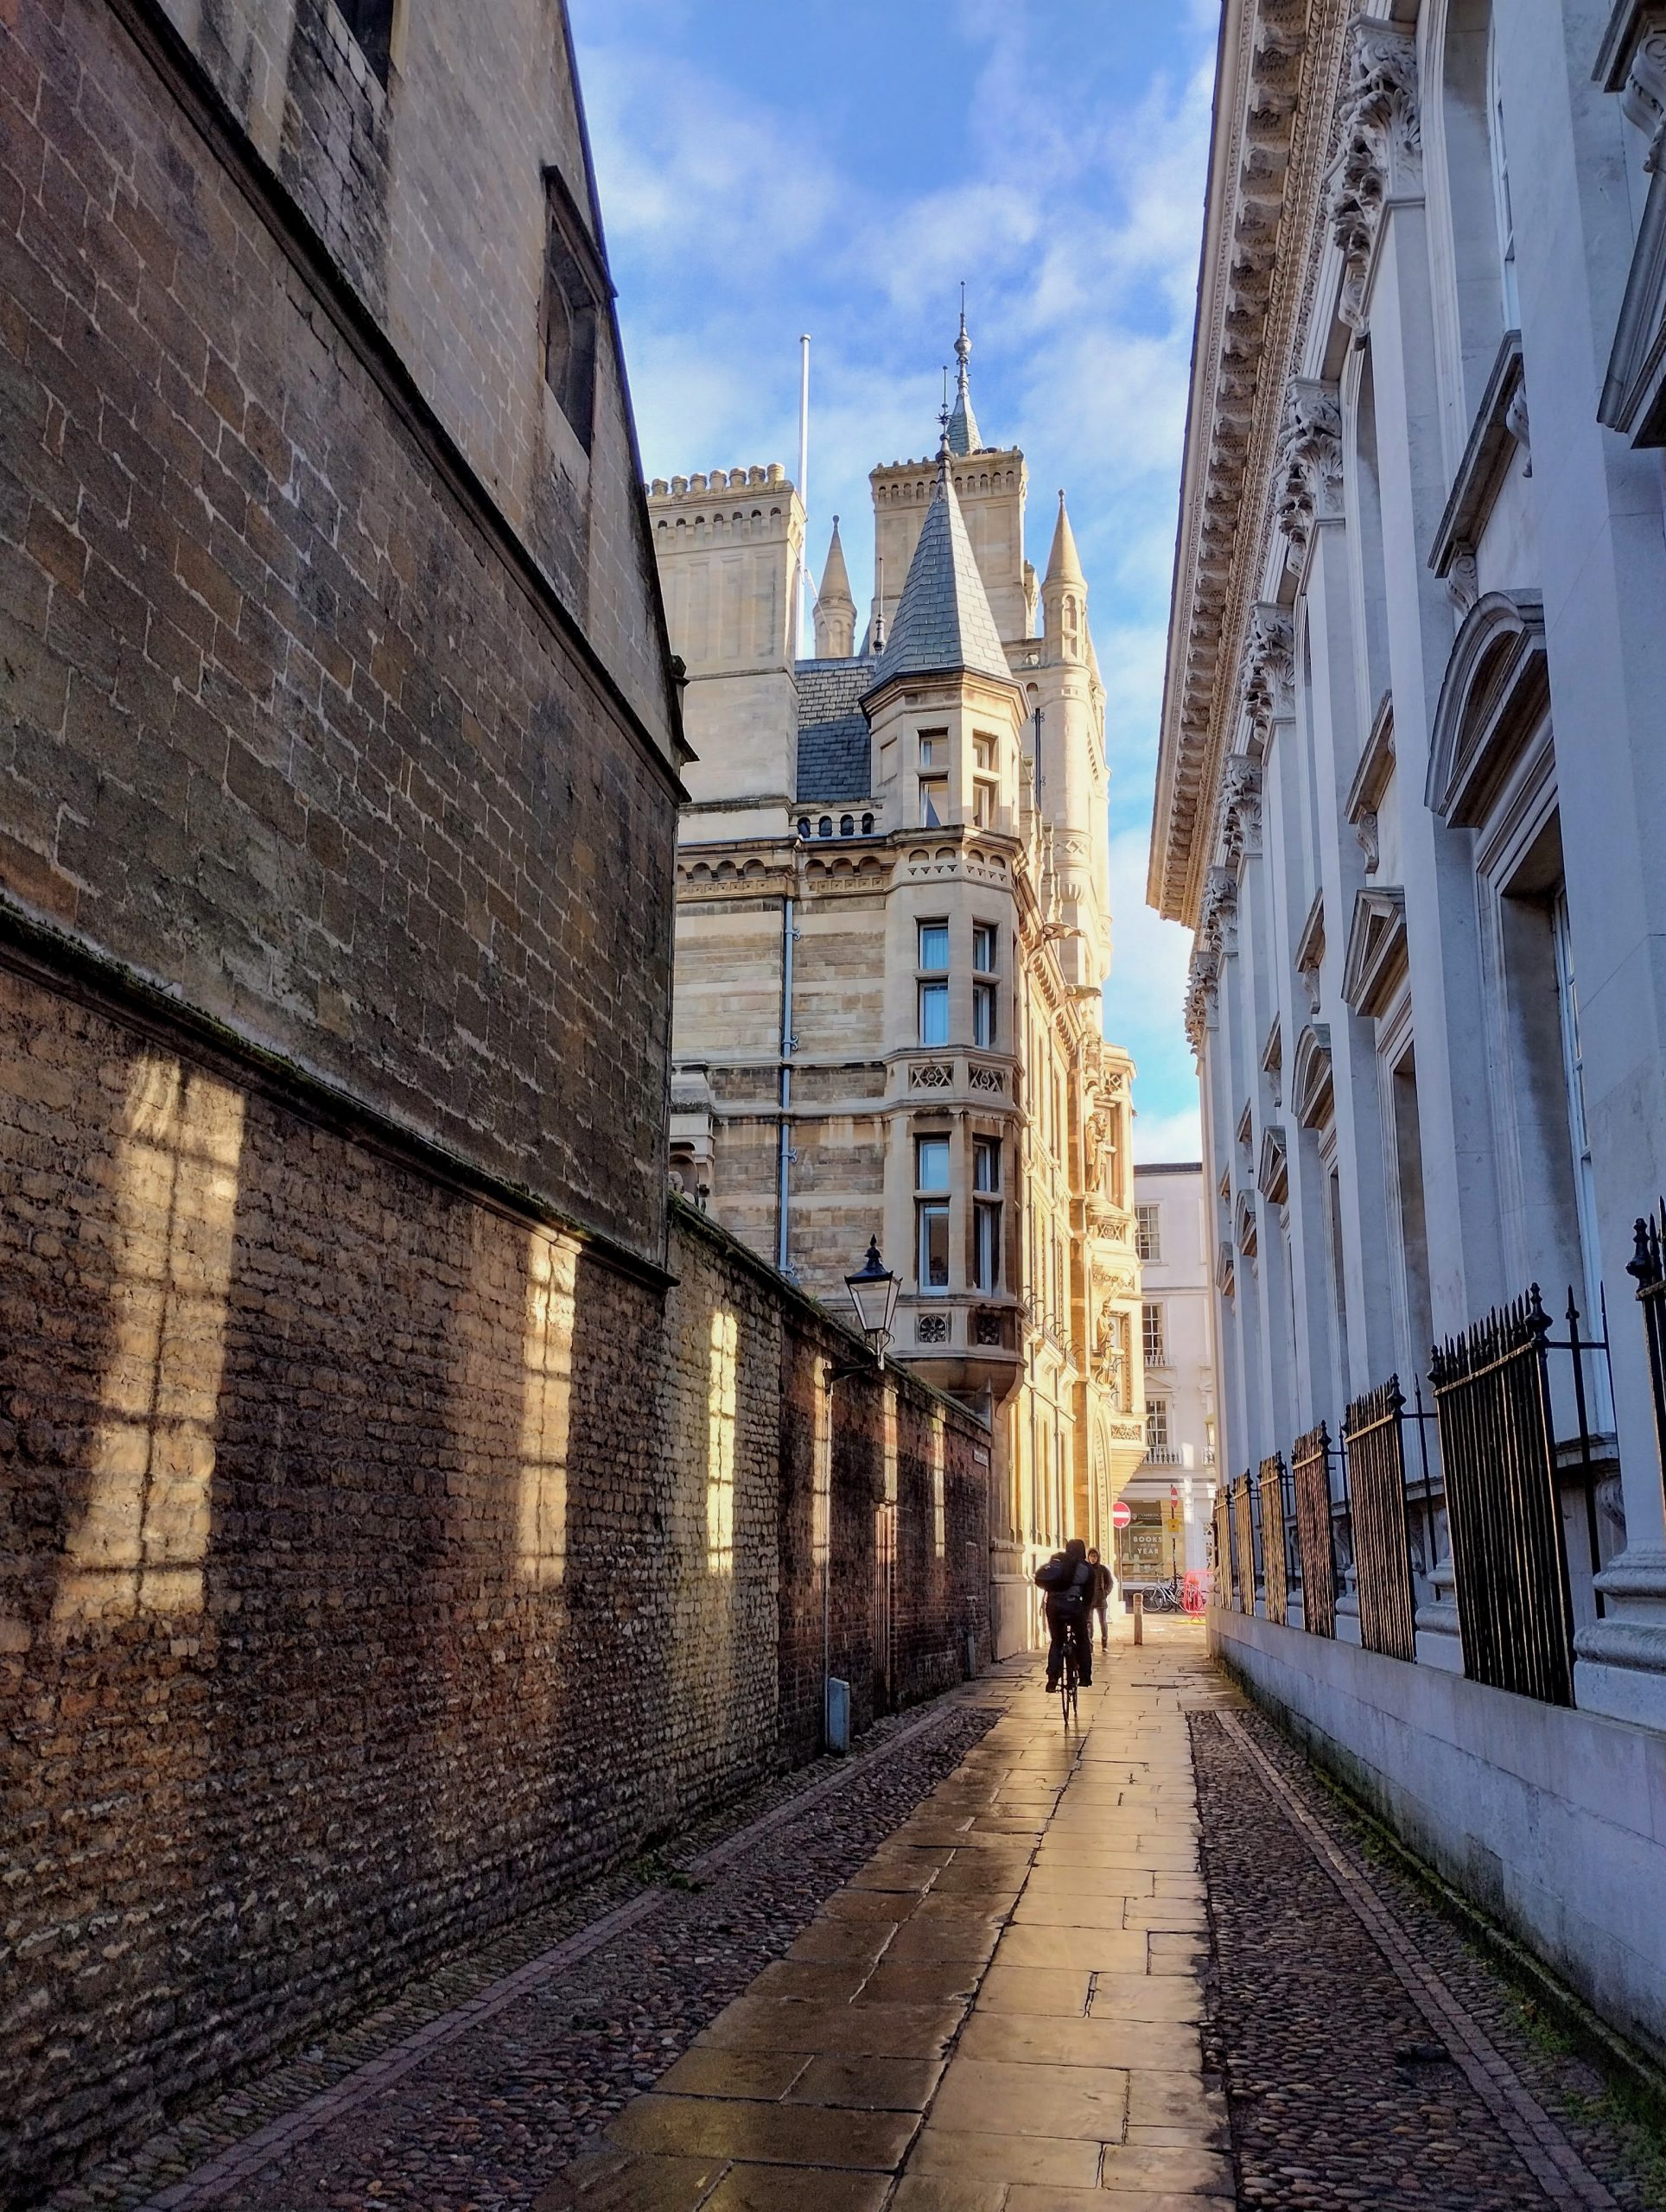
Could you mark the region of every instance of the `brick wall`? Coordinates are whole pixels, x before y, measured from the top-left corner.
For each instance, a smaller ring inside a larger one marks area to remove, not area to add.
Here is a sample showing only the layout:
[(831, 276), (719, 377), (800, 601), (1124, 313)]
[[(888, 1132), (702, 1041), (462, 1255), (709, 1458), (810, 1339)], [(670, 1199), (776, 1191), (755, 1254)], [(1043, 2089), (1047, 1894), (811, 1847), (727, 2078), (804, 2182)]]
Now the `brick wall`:
[(818, 1744), (823, 1662), (819, 1528), (828, 1529), (831, 1669), (852, 1681), (859, 1726), (876, 1701), (876, 1521), (893, 1463), (898, 1535), (893, 1694), (916, 1697), (962, 1676), (967, 1629), (984, 1643), (987, 1437), (981, 1427), (894, 1374), (890, 1456), (885, 1394), (868, 1376), (822, 1385), (853, 1343), (735, 1243), (678, 1207), (665, 1293), (577, 1242), (470, 1198), (242, 1079), (235, 1061), (143, 1033), (113, 1007), (10, 966), (0, 969), (0, 1810), (18, 1867), (0, 1973), (1, 2195), (156, 2118), (162, 2106), (367, 2001), (420, 1961), (527, 1907)]
[[(566, 535), (598, 563), (573, 613), (602, 640), (588, 649), (523, 543), (493, 535), (521, 506), (497, 481), (467, 483), (441, 429), (338, 299), (217, 121), (130, 34), (108, 0), (7, 0), (0, 33), (0, 892), (507, 1179), (657, 1256), (663, 1223), (674, 779), (657, 741), (609, 687), (605, 647), (629, 631), (623, 674), (661, 635), (649, 556), (630, 597), (599, 518), (576, 511)], [(492, 141), (493, 155), (543, 207), (530, 118), (518, 108)], [(360, 219), (315, 168), (308, 173), (319, 234), (360, 282), (344, 238)], [(628, 474), (629, 432), (617, 378), (599, 404), (595, 465)], [(521, 366), (543, 391), (533, 279)], [(340, 17), (308, 0), (290, 56), (298, 70), (305, 27)], [(546, 91), (559, 10), (540, 5)], [(486, 64), (477, 57), (456, 79), (483, 99)], [(458, 47), (493, 47), (448, 16)], [(423, 219), (435, 232), (442, 202), (430, 175)], [(534, 465), (498, 455), (507, 486)], [(284, 113), (307, 111), (306, 87), (291, 86)], [(612, 595), (611, 629), (590, 603)]]

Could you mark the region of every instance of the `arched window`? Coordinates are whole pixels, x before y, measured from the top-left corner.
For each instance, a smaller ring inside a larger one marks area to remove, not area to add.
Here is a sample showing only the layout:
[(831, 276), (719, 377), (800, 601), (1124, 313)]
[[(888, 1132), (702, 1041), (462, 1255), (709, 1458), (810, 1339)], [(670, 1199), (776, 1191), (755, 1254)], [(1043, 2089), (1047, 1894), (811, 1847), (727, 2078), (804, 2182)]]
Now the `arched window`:
[(822, 838), (830, 838), (833, 834), (833, 826), (831, 817), (825, 816), (819, 818), (817, 828), (817, 834)]
[(797, 828), (798, 836), (804, 840), (811, 836), (811, 823), (809, 817), (802, 817), (798, 818)]
[(845, 813), (840, 819), (839, 835), (843, 837), (848, 837), (855, 835), (855, 823), (853, 816)]
[(874, 817), (871, 812), (865, 812), (862, 818), (862, 830), (863, 836), (870, 836), (874, 833)]

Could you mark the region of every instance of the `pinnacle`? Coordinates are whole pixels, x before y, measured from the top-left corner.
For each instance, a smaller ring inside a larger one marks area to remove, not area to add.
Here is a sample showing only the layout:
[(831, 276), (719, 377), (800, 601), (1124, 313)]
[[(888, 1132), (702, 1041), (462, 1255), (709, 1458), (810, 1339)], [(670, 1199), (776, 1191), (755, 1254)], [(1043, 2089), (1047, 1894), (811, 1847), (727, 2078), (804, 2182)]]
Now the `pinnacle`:
[(842, 546), (838, 517), (835, 515), (830, 543), (817, 596), (817, 604), (824, 607), (849, 605), (854, 609), (854, 602)]
[(1059, 513), (1044, 582), (1046, 586), (1068, 583), (1085, 588), (1085, 579), (1066, 509), (1065, 492), (1061, 489), (1059, 494)]

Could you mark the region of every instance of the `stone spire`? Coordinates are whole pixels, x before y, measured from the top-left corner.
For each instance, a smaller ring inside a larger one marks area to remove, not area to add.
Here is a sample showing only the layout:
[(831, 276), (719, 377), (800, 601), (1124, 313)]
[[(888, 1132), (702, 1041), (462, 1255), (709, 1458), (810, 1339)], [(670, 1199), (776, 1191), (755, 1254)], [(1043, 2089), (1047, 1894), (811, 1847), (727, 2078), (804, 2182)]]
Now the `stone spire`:
[(856, 610), (849, 583), (841, 542), (838, 517), (835, 515), (828, 553), (814, 609), (815, 655), (818, 658), (849, 658), (854, 653)]
[(1060, 490), (1058, 518), (1042, 589), (1045, 632), (1055, 655), (1068, 660), (1083, 660), (1091, 650), (1086, 630), (1087, 586), (1066, 509), (1065, 492)]
[(946, 435), (938, 456), (938, 478), (891, 628), (875, 672), (875, 687), (901, 675), (964, 670), (1010, 681), (1010, 671), (950, 474), (951, 451)]
[(959, 333), (954, 346), (958, 364), (957, 396), (954, 407), (949, 416), (946, 431), (949, 450), (959, 458), (982, 448), (970, 395), (968, 365), (972, 346), (967, 331), (964, 307), (964, 287), (963, 283)]
[(1064, 489), (1059, 494), (1059, 512), (1043, 587), (1070, 583), (1084, 591), (1086, 582), (1068, 516)]

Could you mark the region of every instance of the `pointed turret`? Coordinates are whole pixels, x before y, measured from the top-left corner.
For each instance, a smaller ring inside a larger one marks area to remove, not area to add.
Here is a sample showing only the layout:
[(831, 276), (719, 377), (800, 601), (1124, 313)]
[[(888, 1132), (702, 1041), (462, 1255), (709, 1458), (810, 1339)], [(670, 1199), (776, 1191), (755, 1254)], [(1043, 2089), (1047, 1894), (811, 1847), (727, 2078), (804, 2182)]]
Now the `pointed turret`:
[(849, 658), (854, 654), (856, 608), (850, 588), (841, 540), (838, 517), (835, 515), (828, 553), (814, 609), (815, 655), (818, 658)]
[(1060, 489), (1059, 512), (1042, 589), (1045, 633), (1055, 654), (1067, 660), (1078, 661), (1085, 658), (1087, 585), (1066, 509), (1065, 493)]
[(950, 452), (959, 458), (982, 449), (982, 442), (970, 397), (968, 364), (972, 346), (966, 327), (963, 289), (963, 299), (959, 333), (954, 346), (958, 365), (956, 404), (948, 418), (946, 435)]
[(946, 439), (938, 456), (938, 477), (900, 601), (875, 672), (875, 688), (900, 675), (965, 670), (1010, 682), (1010, 671), (950, 474), (950, 453)]

